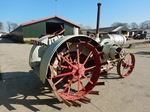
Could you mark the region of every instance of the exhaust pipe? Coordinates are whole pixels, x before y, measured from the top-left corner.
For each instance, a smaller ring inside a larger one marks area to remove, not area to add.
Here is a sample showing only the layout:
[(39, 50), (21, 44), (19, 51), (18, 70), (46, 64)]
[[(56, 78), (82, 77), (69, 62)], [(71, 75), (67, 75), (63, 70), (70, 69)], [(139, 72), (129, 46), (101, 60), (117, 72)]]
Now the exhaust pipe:
[(98, 8), (97, 13), (97, 18), (96, 31), (96, 37), (95, 39), (98, 43), (100, 41), (99, 36), (99, 31), (100, 19), (100, 9), (101, 3), (99, 3), (97, 4)]

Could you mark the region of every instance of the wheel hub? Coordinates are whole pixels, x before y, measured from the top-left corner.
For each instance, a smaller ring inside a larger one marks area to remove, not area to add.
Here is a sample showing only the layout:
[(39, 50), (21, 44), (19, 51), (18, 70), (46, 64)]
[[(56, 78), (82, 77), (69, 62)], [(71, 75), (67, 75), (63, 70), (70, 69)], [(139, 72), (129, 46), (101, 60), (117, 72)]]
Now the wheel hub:
[(82, 77), (85, 72), (85, 68), (83, 64), (76, 64), (78, 65), (74, 65), (74, 67), (72, 71), (74, 74), (72, 74), (74, 78), (76, 78), (77, 79)]

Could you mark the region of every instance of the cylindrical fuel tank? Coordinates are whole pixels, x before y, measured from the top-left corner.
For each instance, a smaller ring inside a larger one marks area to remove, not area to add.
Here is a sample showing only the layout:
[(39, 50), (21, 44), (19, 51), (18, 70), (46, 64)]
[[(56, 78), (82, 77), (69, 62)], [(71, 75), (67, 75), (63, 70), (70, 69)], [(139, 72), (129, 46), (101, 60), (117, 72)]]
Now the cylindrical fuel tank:
[(101, 39), (101, 42), (106, 39), (110, 39), (113, 43), (114, 41), (114, 44), (116, 44), (120, 46), (124, 45), (126, 42), (126, 37), (124, 35), (114, 34), (108, 34), (104, 35)]

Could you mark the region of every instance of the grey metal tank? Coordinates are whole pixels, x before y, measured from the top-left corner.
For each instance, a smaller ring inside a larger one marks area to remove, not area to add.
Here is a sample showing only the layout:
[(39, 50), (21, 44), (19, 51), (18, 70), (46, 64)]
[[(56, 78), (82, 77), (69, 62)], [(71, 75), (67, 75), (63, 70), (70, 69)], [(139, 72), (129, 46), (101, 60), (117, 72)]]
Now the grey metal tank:
[(100, 40), (102, 41), (100, 43), (106, 39), (106, 40), (110, 40), (115, 44), (119, 45), (120, 46), (124, 45), (126, 42), (126, 37), (124, 35), (114, 34), (108, 34), (104, 35)]

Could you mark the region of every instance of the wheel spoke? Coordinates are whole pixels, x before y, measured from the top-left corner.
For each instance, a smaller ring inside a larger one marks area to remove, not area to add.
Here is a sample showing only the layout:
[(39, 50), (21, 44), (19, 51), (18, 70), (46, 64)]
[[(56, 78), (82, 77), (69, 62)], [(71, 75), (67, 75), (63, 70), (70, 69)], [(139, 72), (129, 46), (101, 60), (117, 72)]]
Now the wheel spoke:
[(78, 76), (78, 94), (80, 90), (80, 80), (79, 82), (80, 78)]
[(91, 50), (84, 62), (83, 65), (85, 65), (85, 64), (88, 60), (92, 53), (92, 52)]
[(74, 65), (66, 59), (63, 55), (59, 54), (60, 57), (65, 61), (72, 67), (74, 68)]
[(129, 54), (127, 62), (129, 63), (131, 60), (131, 56)]
[(56, 82), (54, 83), (54, 87), (55, 86), (63, 80), (66, 76), (61, 78)]
[[(80, 93), (79, 94), (80, 90), (81, 89), (85, 90), (85, 88), (80, 78), (78, 76), (78, 92), (77, 90), (78, 97)], [(79, 87), (83, 86), (82, 87), (82, 88)]]
[(92, 74), (91, 70), (90, 72), (87, 72), (87, 75), (91, 75)]
[(124, 73), (125, 68), (123, 66), (121, 73), (121, 74), (125, 74)]
[(94, 83), (88, 78), (88, 77), (83, 74), (82, 76), (89, 82), (92, 84)]
[(126, 61), (124, 60), (122, 60), (121, 64), (122, 62), (122, 66), (126, 65)]
[(60, 65), (61, 69), (62, 68), (68, 69), (68, 66)]
[(134, 68), (134, 65), (132, 64), (127, 65), (131, 68)]
[(73, 63), (70, 53), (69, 48), (70, 50), (69, 46), (69, 43), (66, 43), (66, 50), (67, 48), (66, 53), (69, 55), (69, 59), (71, 63)]
[(121, 74), (123, 75), (127, 75), (127, 74), (130, 69), (130, 68), (126, 63), (126, 66), (123, 66), (122, 69)]
[(79, 45), (77, 43), (76, 47), (77, 53), (77, 64), (81, 63), (80, 62), (79, 60), (81, 59), (79, 59), (80, 55), (79, 50)]
[(85, 46), (86, 45), (82, 44), (80, 52), (79, 52), (81, 56), (83, 50)]
[(87, 68), (86, 67), (85, 71), (90, 70), (91, 70), (97, 66), (92, 66)]
[[(68, 92), (66, 93), (70, 94), (71, 83), (69, 87), (68, 85)], [(66, 91), (65, 89), (64, 93)]]
[(70, 53), (70, 51), (68, 50), (65, 52), (68, 54), (70, 62), (73, 63)]
[[(74, 78), (73, 76), (69, 83), (62, 92), (63, 93), (68, 89), (66, 88), (70, 88), (72, 83), (74, 79)], [(70, 92), (70, 89), (69, 90)]]
[(59, 67), (68, 69), (68, 66), (63, 65), (53, 64), (53, 67)]
[(57, 74), (57, 75), (52, 77), (52, 78), (56, 78), (66, 76), (72, 75), (74, 73), (72, 72), (66, 72), (68, 73)]
[(83, 89), (85, 90), (85, 88), (80, 78), (78, 80), (80, 83)]

